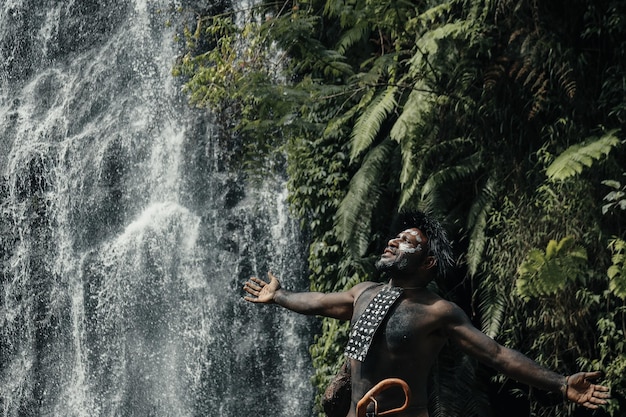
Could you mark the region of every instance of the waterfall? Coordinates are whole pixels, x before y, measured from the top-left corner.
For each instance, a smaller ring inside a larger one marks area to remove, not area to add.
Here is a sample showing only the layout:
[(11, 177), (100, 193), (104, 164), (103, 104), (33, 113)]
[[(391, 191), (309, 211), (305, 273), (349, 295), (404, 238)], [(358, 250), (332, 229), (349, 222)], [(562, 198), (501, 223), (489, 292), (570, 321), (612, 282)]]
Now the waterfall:
[(274, 271), (289, 288), (305, 289), (305, 261), (296, 223), (288, 215), (284, 180), (276, 178), (250, 183), (244, 174), (225, 168), (218, 130), (211, 125), (209, 115), (190, 108), (170, 70), (180, 52), (175, 38), (179, 5), (166, 0), (5, 0), (0, 7), (0, 382), (0, 416), (121, 416), (268, 416), (288, 417), (312, 415), (313, 391), (309, 379), (313, 372), (308, 354), (312, 320), (271, 306), (257, 306), (243, 301), (242, 284), (248, 276)]

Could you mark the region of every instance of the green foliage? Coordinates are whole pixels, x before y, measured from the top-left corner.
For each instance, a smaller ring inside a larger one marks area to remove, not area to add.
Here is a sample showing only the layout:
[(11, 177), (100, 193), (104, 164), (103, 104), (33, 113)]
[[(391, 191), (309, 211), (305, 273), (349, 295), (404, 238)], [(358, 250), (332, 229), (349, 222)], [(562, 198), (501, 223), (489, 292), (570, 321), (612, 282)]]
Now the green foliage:
[(597, 344), (599, 355), (591, 360), (583, 359), (579, 360), (581, 366), (590, 369), (597, 369), (603, 371), (605, 380), (612, 381), (611, 388), (611, 394), (613, 398), (609, 400), (609, 404), (605, 408), (610, 416), (618, 417), (622, 415), (619, 399), (626, 397), (626, 384), (623, 377), (626, 372), (626, 326), (624, 325), (626, 317), (626, 306), (622, 305), (612, 311), (608, 311), (599, 317), (596, 324), (597, 332)]
[(482, 258), (482, 254), (487, 243), (485, 237), (489, 213), (492, 207), (496, 194), (495, 190), (496, 184), (492, 178), (488, 178), (485, 184), (481, 189), (481, 193), (476, 198), (468, 214), (468, 230), (471, 230), (471, 235), (467, 250), (467, 259), (468, 275), (473, 276), (479, 271), (479, 264)]
[(607, 155), (615, 147), (623, 143), (616, 135), (619, 129), (613, 129), (599, 138), (595, 137), (591, 137), (582, 144), (572, 145), (558, 157), (554, 161), (546, 170), (546, 174), (550, 180), (554, 181), (566, 179), (570, 177), (581, 173), (584, 167), (592, 167), (594, 160), (598, 160)]
[(612, 254), (612, 264), (608, 269), (607, 274), (609, 278), (609, 290), (617, 297), (621, 298), (622, 300), (626, 300), (626, 242), (622, 239), (617, 238), (609, 240), (609, 249)]
[(620, 182), (612, 180), (606, 180), (601, 183), (613, 189), (613, 190), (602, 199), (607, 202), (607, 203), (602, 206), (602, 213), (605, 214), (615, 209), (626, 210), (626, 185), (622, 186)]
[[(311, 0), (306, 2), (260, 3), (239, 26), (229, 15), (202, 17), (194, 28), (185, 32), (189, 49), (175, 70), (189, 81), (186, 90), (194, 104), (212, 108), (236, 144), (241, 142), (252, 165), (279, 163), (286, 155), (290, 205), (308, 240), (311, 289), (323, 291), (341, 291), (363, 280), (377, 278), (370, 265), (399, 208), (424, 208), (446, 221), (463, 269), (449, 284), (451, 296), (470, 297), (470, 310), (485, 332), (558, 371), (571, 373), (581, 367), (607, 370), (607, 383), (623, 395), (623, 257), (622, 249), (625, 189), (613, 179), (624, 173), (622, 135), (625, 118), (626, 11), (618, 0), (536, 2), (525, 0), (376, 1)], [(433, 416), (488, 415), (482, 402), (444, 408), (449, 394), (471, 399), (471, 380), (477, 377), (471, 360), (436, 369), (440, 378)], [(316, 369), (314, 381), (320, 393), (341, 363), (346, 326), (325, 319), (311, 351)], [(533, 416), (572, 416), (567, 407), (545, 408), (532, 401)], [(611, 414), (620, 416), (621, 399), (610, 405)], [(608, 196), (599, 195), (600, 183), (612, 187)], [(608, 236), (614, 236), (616, 248), (607, 249)], [(610, 267), (616, 283), (605, 277)], [(601, 214), (614, 216), (607, 222)]]
[(364, 160), (359, 169), (354, 175), (350, 183), (348, 192), (338, 208), (336, 215), (336, 226), (340, 239), (350, 253), (357, 259), (364, 256), (370, 244), (371, 226), (370, 220), (379, 200), (385, 191), (385, 169), (386, 163), (390, 158), (395, 147), (392, 141), (385, 141), (370, 151)]
[(376, 136), (385, 120), (389, 115), (397, 106), (396, 96), (399, 90), (395, 87), (390, 87), (375, 96), (365, 110), (357, 119), (352, 134), (352, 141), (351, 160), (354, 161), (362, 152), (370, 147), (375, 142)]
[[(599, 369), (598, 366), (583, 366), (581, 363), (598, 357), (596, 321), (599, 314), (603, 314), (605, 306), (613, 306), (615, 301), (605, 293), (607, 282), (605, 274), (606, 257), (602, 255), (603, 247), (597, 240), (596, 217), (600, 212), (588, 210), (594, 199), (587, 193), (595, 187), (584, 182), (561, 182), (542, 186), (526, 195), (510, 195), (503, 204), (494, 204), (488, 216), (489, 221), (486, 231), (485, 263), (481, 264), (476, 295), (484, 331), (504, 344), (517, 349), (551, 369), (565, 374), (588, 369)], [(516, 286), (519, 279), (518, 270), (521, 263), (529, 261), (531, 251), (537, 251), (542, 264), (551, 252), (554, 264), (571, 262), (577, 265), (571, 275), (549, 275), (550, 269), (544, 267), (538, 275), (545, 281), (551, 278), (564, 280), (566, 284), (562, 290), (545, 290), (532, 282), (528, 285), (535, 291), (532, 296), (522, 299)], [(575, 409), (546, 407), (530, 397), (533, 416), (571, 416)], [(564, 246), (558, 250), (558, 243), (563, 241), (563, 235), (576, 242), (569, 250), (581, 249), (581, 256), (571, 256)], [(585, 242), (584, 252), (593, 263), (583, 262), (580, 242)], [(496, 377), (498, 383), (506, 384), (506, 377)], [(552, 248), (548, 249), (546, 244), (550, 239)], [(542, 252), (534, 248), (546, 246)], [(610, 385), (617, 380), (603, 381)]]
[(542, 297), (554, 295), (559, 291), (563, 291), (568, 283), (582, 276), (582, 267), (586, 264), (587, 256), (585, 249), (575, 245), (575, 239), (570, 236), (558, 241), (552, 240), (548, 243), (545, 253), (540, 250), (534, 249), (529, 252), (526, 259), (520, 266), (518, 270), (519, 276), (516, 282), (517, 291), (522, 298), (528, 300), (532, 297)]
[(433, 403), (431, 407), (433, 416), (482, 415), (488, 408), (488, 399), (478, 377), (476, 363), (471, 359), (464, 355), (455, 346), (446, 346), (440, 355), (439, 359), (435, 365), (436, 370), (433, 374), (432, 381)]

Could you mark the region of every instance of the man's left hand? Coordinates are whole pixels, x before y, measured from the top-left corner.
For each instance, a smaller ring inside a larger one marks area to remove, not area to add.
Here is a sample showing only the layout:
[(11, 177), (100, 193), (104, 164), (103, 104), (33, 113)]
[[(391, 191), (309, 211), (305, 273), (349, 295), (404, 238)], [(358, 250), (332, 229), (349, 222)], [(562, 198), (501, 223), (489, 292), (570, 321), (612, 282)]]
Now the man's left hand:
[(597, 409), (599, 406), (607, 403), (606, 399), (610, 398), (609, 388), (604, 386), (591, 383), (590, 381), (601, 376), (601, 372), (582, 372), (569, 376), (565, 393), (568, 400), (591, 409)]

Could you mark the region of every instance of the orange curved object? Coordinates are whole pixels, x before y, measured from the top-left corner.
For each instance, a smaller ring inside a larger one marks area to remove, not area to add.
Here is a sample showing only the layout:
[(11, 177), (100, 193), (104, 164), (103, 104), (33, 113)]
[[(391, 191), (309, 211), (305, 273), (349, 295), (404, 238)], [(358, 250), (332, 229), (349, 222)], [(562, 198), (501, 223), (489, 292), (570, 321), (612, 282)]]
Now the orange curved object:
[[(404, 380), (397, 378), (390, 378), (383, 380), (370, 389), (357, 404), (357, 417), (366, 417), (367, 406), (370, 402), (374, 402), (375, 406), (375, 416), (382, 416), (400, 412), (406, 410), (409, 406), (411, 394), (410, 393), (410, 389), (408, 385)], [(405, 403), (400, 407), (378, 413), (378, 405), (375, 396), (388, 389), (395, 386), (399, 386), (403, 389), (405, 396)]]

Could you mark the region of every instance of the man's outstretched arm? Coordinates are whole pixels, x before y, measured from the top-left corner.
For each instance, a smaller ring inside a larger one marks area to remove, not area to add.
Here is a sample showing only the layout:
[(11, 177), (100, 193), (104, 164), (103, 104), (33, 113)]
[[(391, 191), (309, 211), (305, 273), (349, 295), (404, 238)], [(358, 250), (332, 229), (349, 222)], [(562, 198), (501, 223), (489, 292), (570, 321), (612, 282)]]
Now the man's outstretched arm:
[(607, 387), (594, 384), (590, 381), (601, 376), (601, 372), (581, 372), (567, 377), (546, 369), (531, 359), (516, 350), (510, 349), (499, 344), (474, 327), (465, 313), (457, 306), (450, 303), (448, 314), (448, 324), (447, 328), (449, 337), (460, 346), (463, 351), (496, 370), (518, 381), (546, 391), (561, 392), (565, 399), (594, 410), (601, 405), (606, 404), (606, 399), (610, 397)]
[(256, 277), (252, 277), (245, 283), (243, 289), (249, 294), (243, 298), (252, 303), (276, 304), (293, 311), (301, 314), (312, 315), (317, 315), (344, 320), (350, 320), (352, 316), (354, 300), (364, 286), (364, 283), (355, 285), (352, 289), (344, 292), (332, 293), (310, 292), (291, 292), (281, 288), (280, 281), (270, 272), (268, 272), (269, 283)]

